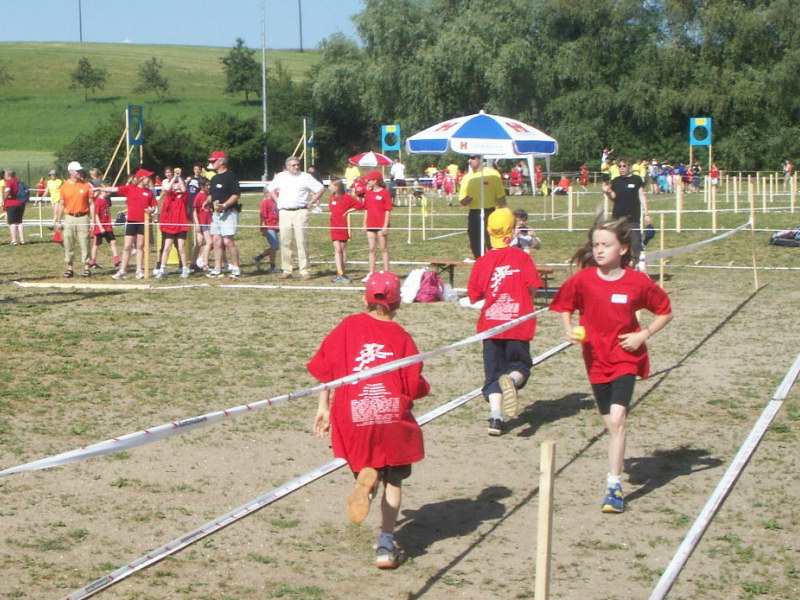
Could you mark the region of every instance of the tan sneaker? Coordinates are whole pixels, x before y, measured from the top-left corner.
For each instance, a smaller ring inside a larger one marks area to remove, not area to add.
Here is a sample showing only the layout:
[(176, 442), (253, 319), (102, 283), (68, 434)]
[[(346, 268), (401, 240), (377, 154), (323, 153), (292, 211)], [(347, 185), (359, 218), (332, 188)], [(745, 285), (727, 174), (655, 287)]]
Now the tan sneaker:
[(365, 467), (359, 472), (353, 489), (348, 496), (346, 503), (346, 509), (348, 518), (352, 523), (359, 524), (363, 522), (367, 517), (378, 480), (378, 474), (376, 470), (370, 467)]
[(376, 549), (376, 566), (380, 569), (393, 569), (399, 566), (405, 560), (405, 555), (401, 548), (395, 542), (392, 548), (378, 547)]
[(518, 396), (516, 386), (513, 378), (509, 375), (506, 374), (499, 376), (498, 383), (501, 389), (503, 397), (503, 409), (510, 418), (516, 417), (518, 413)]

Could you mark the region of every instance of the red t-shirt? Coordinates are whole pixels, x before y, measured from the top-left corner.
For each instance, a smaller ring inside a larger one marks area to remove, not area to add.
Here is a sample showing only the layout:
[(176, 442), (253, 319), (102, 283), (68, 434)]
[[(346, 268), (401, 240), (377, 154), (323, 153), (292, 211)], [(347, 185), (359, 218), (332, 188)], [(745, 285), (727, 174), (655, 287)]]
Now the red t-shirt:
[(212, 220), (212, 214), (211, 210), (203, 207), (208, 197), (207, 193), (201, 191), (196, 194), (194, 201), (194, 209), (197, 213), (198, 225), (210, 225)]
[(4, 199), (4, 207), (17, 207), (23, 204), (17, 199), (18, 191), (18, 179), (14, 177), (5, 177), (5, 192), (6, 196)]
[(266, 230), (279, 230), (279, 215), (276, 203), (270, 196), (265, 196), (260, 206), (260, 215), (262, 222), (260, 230), (262, 232)]
[(364, 205), (366, 212), (366, 225), (368, 229), (382, 229), (386, 220), (386, 213), (391, 211), (393, 208), (390, 192), (386, 189), (380, 188), (375, 190), (368, 190), (364, 196)]
[(513, 185), (521, 185), (523, 177), (522, 173), (519, 169), (515, 168), (510, 172), (509, 177), (510, 183)]
[(347, 222), (346, 212), (350, 210), (364, 210), (364, 203), (349, 194), (345, 193), (342, 197), (330, 196), (329, 200), (330, 220), (330, 236), (332, 241), (349, 241), (349, 236)]
[(626, 267), (623, 276), (614, 282), (600, 278), (597, 267), (589, 267), (579, 271), (565, 281), (550, 304), (549, 310), (557, 312), (580, 312), (579, 323), (585, 328), (586, 334), (582, 347), (587, 373), (591, 384), (607, 383), (623, 375), (637, 375), (643, 379), (649, 375), (649, 361), (645, 343), (632, 353), (623, 349), (619, 342), (619, 334), (641, 331), (636, 315), (637, 310), (646, 309), (657, 315), (669, 314), (671, 310), (669, 296), (645, 274)]
[[(357, 472), (368, 466), (378, 469), (387, 466), (399, 466), (420, 461), (424, 456), (422, 432), (412, 413), (413, 401), (428, 394), (430, 386), (422, 376), (421, 362), (365, 380), (336, 388), (331, 406), (331, 439), (334, 456), (346, 459), (352, 471)], [(329, 333), (312, 359), (305, 365), (312, 376), (324, 383), (405, 357), (419, 354), (412, 337), (396, 322), (378, 320), (365, 312), (347, 317)]]
[[(481, 299), (485, 300), (476, 328), (479, 333), (533, 312), (533, 302), (528, 288), (545, 288), (531, 256), (519, 248), (507, 247), (500, 249), (493, 249), (477, 260), (471, 273), (467, 289), (470, 300), (473, 304)], [(506, 339), (529, 340), (533, 339), (536, 327), (536, 318), (528, 320), (513, 328), (492, 337), (495, 339)]]
[(161, 212), (159, 219), (159, 228), (163, 233), (172, 234), (176, 234), (188, 231), (187, 208), (189, 200), (188, 192), (183, 192), (171, 190), (164, 195)]
[(110, 200), (103, 196), (96, 197), (94, 202), (96, 219), (100, 221), (100, 225), (95, 222), (92, 234), (97, 235), (107, 232), (113, 231), (113, 227), (111, 221)]
[(157, 206), (157, 201), (153, 192), (149, 188), (141, 187), (134, 185), (123, 185), (118, 188), (118, 194), (126, 198), (127, 210), (127, 222), (132, 223), (144, 223), (145, 208)]

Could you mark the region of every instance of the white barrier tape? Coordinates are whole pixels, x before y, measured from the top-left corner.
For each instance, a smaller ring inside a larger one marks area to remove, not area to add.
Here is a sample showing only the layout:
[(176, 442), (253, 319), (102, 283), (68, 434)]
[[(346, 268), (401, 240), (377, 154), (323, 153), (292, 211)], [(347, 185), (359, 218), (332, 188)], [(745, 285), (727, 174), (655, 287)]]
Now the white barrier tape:
[(727, 497), (754, 453), (789, 391), (800, 373), (800, 354), (799, 354), (770, 401), (753, 427), (727, 470), (673, 557), (650, 596), (648, 600), (662, 600), (670, 590), (675, 580), (704, 534), (711, 521)]
[(244, 414), (250, 411), (267, 407), (279, 403), (311, 395), (326, 389), (332, 390), (340, 386), (364, 380), (380, 374), (418, 363), (462, 346), (486, 339), (512, 328), (548, 310), (544, 308), (499, 326), (435, 350), (403, 358), (314, 387), (272, 398), (219, 411), (209, 413), (158, 426), (107, 440), (85, 447), (27, 463), (0, 471), (0, 477), (22, 472), (26, 472), (59, 466), (106, 454), (122, 451), (163, 440)]
[[(66, 596), (61, 600), (82, 600), (119, 582), (136, 572), (144, 569), (220, 530), (301, 488), (331, 473), (347, 464), (344, 459), (335, 459), (225, 514), (112, 572), (77, 590)], [(481, 388), (477, 388), (430, 411), (416, 420), (422, 426), (466, 403), (481, 393)], [(534, 366), (544, 361), (572, 344), (564, 342), (533, 359)]]
[(662, 251), (647, 252), (647, 258), (648, 262), (664, 259), (676, 256), (714, 242), (721, 240), (734, 234), (751, 225), (751, 221), (749, 219), (747, 222), (733, 229), (716, 236), (685, 246)]

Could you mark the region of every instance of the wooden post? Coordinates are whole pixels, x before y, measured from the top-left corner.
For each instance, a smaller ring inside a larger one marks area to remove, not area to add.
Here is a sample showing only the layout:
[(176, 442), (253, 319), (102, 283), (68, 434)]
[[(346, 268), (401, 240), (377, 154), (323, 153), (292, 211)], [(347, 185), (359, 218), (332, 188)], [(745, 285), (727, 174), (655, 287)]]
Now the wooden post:
[(761, 189), (762, 191), (761, 195), (762, 199), (762, 212), (765, 213), (767, 212), (767, 190), (766, 177), (762, 177), (762, 181)]
[[(712, 232), (715, 233), (717, 232), (717, 226), (716, 197), (716, 186), (709, 186), (710, 205), (712, 213)], [(707, 177), (705, 181), (709, 181)]]
[(407, 244), (411, 244), (411, 238), (412, 216), (411, 214), (412, 210), (412, 204), (413, 203), (409, 202), (408, 209), (408, 220), (407, 229), (408, 231)]
[(797, 187), (797, 173), (793, 171), (790, 181), (790, 212), (793, 213), (795, 212), (795, 208)]
[(774, 200), (774, 194), (777, 183), (776, 174), (770, 174), (769, 179), (769, 203), (772, 204)]
[(676, 192), (676, 233), (681, 233), (681, 216), (683, 204), (683, 195), (682, 186), (678, 186)]
[(755, 229), (755, 225), (754, 220), (751, 220), (751, 230), (752, 252), (753, 267), (754, 283), (754, 290), (757, 291), (759, 287), (757, 269), (756, 244)]
[(660, 213), (660, 230), (659, 232), (661, 257), (659, 263), (659, 283), (660, 287), (664, 288), (665, 259), (663, 257), (665, 246), (665, 234), (664, 230), (665, 226), (665, 217), (664, 213)]
[(734, 214), (739, 212), (738, 200), (739, 188), (739, 179), (735, 177), (733, 180), (733, 192)]
[(428, 205), (433, 203), (428, 201), (427, 197), (423, 197), (421, 211), (421, 231), (422, 241), (426, 241), (426, 218), (428, 210)]
[[(150, 214), (145, 211), (144, 218), (144, 245), (143, 250), (144, 254), (143, 259), (144, 278), (149, 280), (150, 276), (149, 260), (150, 250), (150, 242), (151, 244), (150, 235)], [(135, 243), (135, 237), (134, 239), (134, 245)]]
[(37, 203), (38, 207), (39, 227), (39, 234), (40, 238), (44, 238), (43, 234), (42, 213), (42, 202), (43, 202), (41, 198), (40, 197)]
[(568, 190), (568, 231), (571, 232), (573, 231), (573, 191), (571, 185)]
[(548, 600), (550, 577), (553, 501), (553, 489), (555, 458), (555, 441), (547, 440), (541, 443), (540, 457), (539, 505), (537, 529), (537, 557), (535, 579), (535, 600)]

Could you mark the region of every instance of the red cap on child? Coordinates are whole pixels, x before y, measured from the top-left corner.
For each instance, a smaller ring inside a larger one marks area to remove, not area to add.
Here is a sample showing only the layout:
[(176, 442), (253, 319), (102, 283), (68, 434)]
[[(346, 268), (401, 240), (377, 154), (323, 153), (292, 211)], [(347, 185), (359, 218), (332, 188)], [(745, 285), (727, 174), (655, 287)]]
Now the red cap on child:
[(387, 271), (377, 271), (371, 274), (366, 284), (366, 289), (365, 296), (368, 303), (378, 304), (390, 309), (390, 305), (398, 302), (401, 298), (400, 290), (401, 286), (399, 277), (394, 273)]

